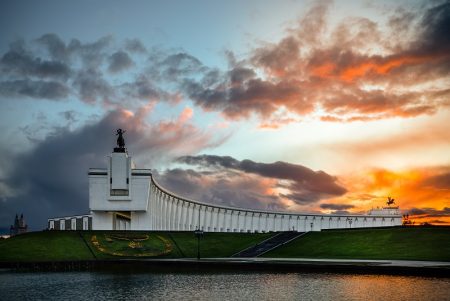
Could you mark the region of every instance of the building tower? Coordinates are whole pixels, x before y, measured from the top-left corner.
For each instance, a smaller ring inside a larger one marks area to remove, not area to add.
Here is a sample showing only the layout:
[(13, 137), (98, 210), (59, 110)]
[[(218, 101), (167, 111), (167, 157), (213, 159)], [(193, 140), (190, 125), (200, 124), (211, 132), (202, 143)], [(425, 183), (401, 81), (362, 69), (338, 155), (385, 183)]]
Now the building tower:
[(148, 208), (151, 174), (149, 169), (135, 169), (134, 164), (125, 147), (125, 141), (123, 137), (125, 131), (118, 129), (116, 135), (118, 136), (117, 145), (109, 157), (108, 155), (108, 165), (107, 169), (92, 168), (89, 171), (89, 205), (93, 222), (93, 229), (100, 230), (135, 230), (146, 229), (143, 225), (145, 219), (142, 213), (146, 212)]
[(28, 227), (23, 216), (23, 214), (22, 213), (19, 220), (17, 213), (15, 217), (14, 225), (11, 225), (10, 230), (10, 235), (12, 236), (24, 233), (26, 233)]

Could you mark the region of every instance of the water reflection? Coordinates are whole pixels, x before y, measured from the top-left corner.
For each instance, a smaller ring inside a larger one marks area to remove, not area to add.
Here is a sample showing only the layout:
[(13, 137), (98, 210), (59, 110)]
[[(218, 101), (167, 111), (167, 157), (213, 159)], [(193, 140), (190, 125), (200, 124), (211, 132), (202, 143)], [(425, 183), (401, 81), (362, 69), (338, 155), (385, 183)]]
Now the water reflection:
[(46, 300), (56, 299), (61, 300), (83, 300), (87, 299), (102, 300), (181, 300), (331, 300), (449, 300), (450, 284), (450, 279), (444, 278), (430, 278), (403, 276), (396, 276), (299, 273), (268, 273), (264, 272), (240, 273), (144, 273), (134, 274), (130, 273), (104, 272), (30, 273), (22, 273), (0, 272), (0, 300), (14, 300), (23, 299)]

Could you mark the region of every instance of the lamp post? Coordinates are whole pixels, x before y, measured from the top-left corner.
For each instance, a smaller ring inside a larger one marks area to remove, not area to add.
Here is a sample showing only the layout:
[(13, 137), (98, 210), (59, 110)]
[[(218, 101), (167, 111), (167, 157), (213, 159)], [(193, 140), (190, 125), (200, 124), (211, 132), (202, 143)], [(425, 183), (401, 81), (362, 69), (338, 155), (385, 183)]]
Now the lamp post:
[(203, 235), (203, 231), (201, 230), (200, 223), (200, 209), (201, 207), (199, 205), (198, 222), (198, 227), (194, 232), (194, 233), (197, 238), (197, 258), (199, 261), (200, 257), (200, 239)]

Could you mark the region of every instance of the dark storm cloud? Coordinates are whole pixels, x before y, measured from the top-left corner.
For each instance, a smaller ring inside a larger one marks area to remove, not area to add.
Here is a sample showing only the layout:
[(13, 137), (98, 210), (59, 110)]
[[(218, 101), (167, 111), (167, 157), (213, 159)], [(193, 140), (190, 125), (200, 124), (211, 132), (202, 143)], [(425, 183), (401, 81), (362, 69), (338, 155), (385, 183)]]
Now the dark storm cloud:
[(445, 207), (441, 210), (434, 208), (414, 208), (410, 209), (407, 213), (413, 218), (415, 217), (420, 218), (431, 218), (442, 217), (446, 217), (450, 216), (450, 209), (449, 207)]
[(214, 204), (242, 208), (270, 210), (286, 210), (287, 208), (280, 201), (280, 197), (273, 195), (269, 195), (265, 192), (267, 188), (265, 183), (261, 179), (243, 174), (234, 172), (221, 172), (217, 171), (211, 172), (200, 172), (190, 169), (169, 169), (160, 174), (156, 173), (155, 176), (158, 182), (164, 187), (178, 194), (192, 199)]
[(113, 126), (106, 119), (95, 126), (89, 126), (76, 132), (70, 132), (66, 129), (61, 129), (40, 142), (33, 151), (13, 157), (17, 165), (11, 170), (6, 184), (21, 193), (8, 197), (0, 205), (0, 220), (7, 221), (17, 212), (23, 212), (32, 228), (39, 229), (44, 228), (46, 219), (53, 216), (61, 216), (88, 213), (87, 191), (87, 171), (89, 167), (95, 166), (104, 161), (104, 155), (108, 153), (112, 140), (104, 133), (112, 133)]
[(354, 205), (344, 204), (334, 204), (324, 203), (320, 205), (320, 208), (330, 210), (345, 210), (354, 208)]
[(421, 24), (422, 28), (424, 28), (423, 33), (423, 44), (424, 50), (431, 52), (435, 52), (435, 51), (444, 53), (450, 51), (450, 1), (446, 1), (441, 4), (434, 7), (429, 8), (424, 15)]
[(109, 64), (108, 70), (113, 73), (115, 73), (123, 71), (133, 66), (134, 64), (133, 60), (130, 57), (126, 52), (122, 51), (118, 51), (114, 53), (108, 58)]
[(241, 171), (245, 173), (255, 174), (263, 177), (288, 181), (288, 184), (279, 184), (291, 190), (291, 193), (280, 195), (290, 199), (299, 204), (309, 204), (317, 201), (324, 197), (331, 196), (339, 196), (346, 193), (346, 189), (337, 183), (337, 178), (333, 177), (322, 171), (314, 171), (301, 165), (293, 164), (279, 161), (274, 163), (260, 163), (249, 160), (244, 160), (240, 161), (228, 156), (223, 157), (219, 156), (205, 155), (199, 156), (186, 156), (178, 158), (178, 162), (187, 164), (201, 166), (210, 168), (227, 169)]
[(0, 95), (11, 97), (15, 97), (24, 96), (32, 98), (41, 99), (58, 100), (62, 100), (66, 98), (69, 94), (70, 90), (67, 86), (59, 82), (52, 81), (32, 80), (16, 80), (12, 81), (8, 81), (0, 82)]
[[(163, 122), (151, 125), (144, 123), (149, 110), (143, 109), (134, 114), (121, 110), (111, 111), (97, 122), (86, 125), (74, 131), (69, 130), (69, 126), (55, 129), (42, 140), (35, 142), (35, 147), (25, 153), (15, 155), (2, 150), (3, 156), (8, 156), (8, 160), (0, 161), (2, 174), (0, 181), (0, 216), (1, 226), (6, 226), (13, 219), (16, 212), (23, 212), (33, 229), (39, 229), (45, 226), (45, 222), (48, 217), (88, 213), (88, 193), (87, 172), (90, 167), (106, 167), (106, 157), (112, 150), (115, 145), (115, 138), (114, 133), (117, 128), (123, 128), (127, 131), (125, 137), (128, 149), (135, 159), (140, 157), (150, 166), (154, 166), (152, 159), (157, 158), (158, 162), (164, 158), (194, 152), (209, 146), (212, 139), (209, 134), (185, 123)], [(69, 111), (66, 115), (69, 123), (73, 118), (73, 114)]]

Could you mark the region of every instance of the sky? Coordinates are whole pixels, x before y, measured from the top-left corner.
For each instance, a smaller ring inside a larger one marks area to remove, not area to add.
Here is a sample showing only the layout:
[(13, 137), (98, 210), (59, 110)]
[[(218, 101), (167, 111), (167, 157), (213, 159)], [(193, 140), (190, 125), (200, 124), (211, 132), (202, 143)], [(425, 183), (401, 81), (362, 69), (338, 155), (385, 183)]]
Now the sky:
[(13, 223), (15, 214), (23, 213), (31, 229), (44, 229), (48, 217), (89, 213), (87, 172), (89, 167), (106, 167), (106, 159), (115, 145), (115, 129), (126, 129), (125, 139), (128, 151), (139, 168), (151, 168), (157, 181), (177, 194), (213, 204), (290, 212), (361, 213), (385, 205), (387, 197), (392, 197), (404, 214), (408, 214), (417, 223), (450, 224), (450, 1), (444, 1), (132, 1), (5, 1), (0, 2), (0, 168), (0, 227), (7, 228)]

